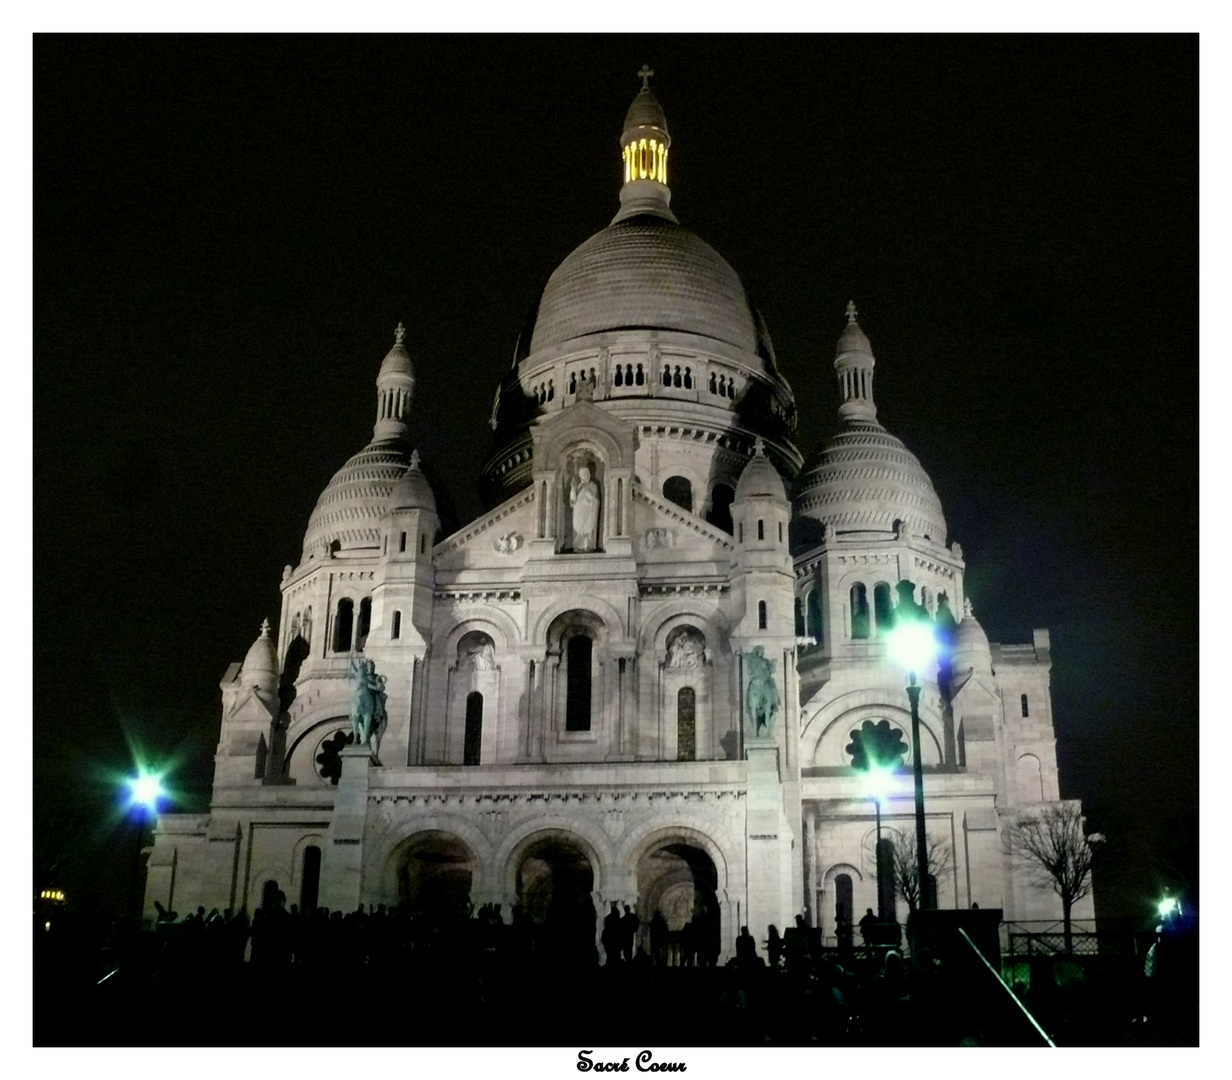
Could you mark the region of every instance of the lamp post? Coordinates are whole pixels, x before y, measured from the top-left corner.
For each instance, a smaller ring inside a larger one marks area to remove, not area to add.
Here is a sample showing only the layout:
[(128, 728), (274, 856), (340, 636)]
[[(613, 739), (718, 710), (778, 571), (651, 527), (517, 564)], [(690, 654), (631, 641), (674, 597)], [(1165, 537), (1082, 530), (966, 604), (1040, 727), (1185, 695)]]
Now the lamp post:
[(891, 781), (892, 769), (880, 765), (874, 761), (864, 774), (864, 790), (874, 802), (876, 813), (876, 845), (875, 849), (878, 921), (886, 921), (889, 917), (886, 910), (885, 893), (885, 868), (883, 864), (881, 817), (881, 803), (888, 793)]
[(936, 657), (936, 643), (930, 618), (925, 610), (914, 602), (914, 584), (901, 580), (898, 584), (899, 602), (895, 609), (895, 626), (887, 637), (891, 655), (908, 672), (906, 691), (909, 699), (912, 725), (913, 774), (915, 803), (917, 862), (921, 910), (935, 906), (929, 881), (923, 789), (919, 710), (921, 687), (917, 681), (917, 672), (923, 670)]
[(129, 796), (128, 807), (136, 816), (136, 839), (128, 905), (130, 913), (137, 906), (137, 922), (139, 927), (141, 920), (141, 909), (136, 899), (137, 885), (139, 879), (141, 846), (144, 826), (147, 814), (157, 813), (159, 801), (167, 794), (162, 785), (161, 776), (147, 771), (142, 767), (136, 776), (129, 778), (126, 783)]

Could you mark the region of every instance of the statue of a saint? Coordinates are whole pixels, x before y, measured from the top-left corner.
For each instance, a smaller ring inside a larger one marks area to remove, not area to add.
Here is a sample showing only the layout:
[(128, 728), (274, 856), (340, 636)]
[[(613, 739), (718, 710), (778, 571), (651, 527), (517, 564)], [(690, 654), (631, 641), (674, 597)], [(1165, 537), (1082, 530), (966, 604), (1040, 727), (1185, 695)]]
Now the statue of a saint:
[(380, 740), (387, 725), (385, 676), (376, 674), (374, 662), (370, 659), (352, 657), (348, 670), (353, 688), (350, 712), (354, 746), (370, 746), (374, 758), (378, 755)]
[(705, 646), (704, 639), (692, 630), (686, 629), (677, 633), (668, 644), (667, 653), (667, 667), (672, 668), (693, 668), (702, 666), (705, 661)]
[(600, 501), (599, 487), (593, 479), (588, 466), (582, 465), (578, 471), (578, 478), (571, 487), (569, 497), (572, 511), (573, 547), (574, 552), (590, 552), (596, 550)]
[(747, 708), (753, 727), (753, 736), (769, 735), (774, 715), (779, 708), (780, 700), (773, 674), (774, 662), (765, 656), (763, 647), (758, 645), (745, 655), (745, 665), (748, 678), (747, 691)]

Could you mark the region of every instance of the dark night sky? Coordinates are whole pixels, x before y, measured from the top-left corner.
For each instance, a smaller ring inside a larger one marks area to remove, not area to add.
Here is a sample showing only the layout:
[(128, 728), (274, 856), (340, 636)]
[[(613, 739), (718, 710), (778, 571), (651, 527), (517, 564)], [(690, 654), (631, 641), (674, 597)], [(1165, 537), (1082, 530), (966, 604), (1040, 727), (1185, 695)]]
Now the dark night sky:
[(219, 721), (218, 679), (278, 609), (282, 565), (297, 562), (308, 515), (331, 474), (371, 437), (377, 368), (403, 319), (418, 378), (414, 408), (420, 448), (465, 522), (479, 510), (475, 479), (490, 446), (489, 408), (525, 315), (553, 268), (617, 210), (620, 126), (647, 61), (671, 128), (673, 209), (739, 271), (762, 309), (799, 409), (798, 445), (807, 454), (835, 428), (834, 345), (853, 297), (877, 358), (878, 417), (921, 458), (968, 562), (967, 591), (992, 641), (1029, 642), (1033, 627), (1050, 627), (1062, 796), (1083, 798), (1093, 826), (1121, 839), (1131, 857), (1115, 891), (1123, 910), (1136, 913), (1165, 880), (1196, 887), (1197, 756), (1197, 520), (1198, 97), (1196, 37), (652, 37), (43, 38), (34, 47), (34, 464), (35, 728), (48, 733), (34, 754), (35, 808), (63, 802), (92, 814), (107, 770), (127, 767), (129, 739), (156, 755), (177, 754), (185, 807), (204, 809)]

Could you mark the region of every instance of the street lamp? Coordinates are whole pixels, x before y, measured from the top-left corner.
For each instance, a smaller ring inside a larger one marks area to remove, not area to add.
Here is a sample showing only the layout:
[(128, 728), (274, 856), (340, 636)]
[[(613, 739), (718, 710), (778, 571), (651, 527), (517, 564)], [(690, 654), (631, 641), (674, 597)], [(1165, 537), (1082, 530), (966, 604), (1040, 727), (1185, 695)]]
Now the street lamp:
[[(157, 814), (160, 800), (166, 797), (167, 793), (162, 784), (161, 774), (149, 772), (144, 767), (140, 767), (136, 776), (131, 777), (126, 780), (129, 810), (135, 812), (137, 826), (136, 831), (136, 841), (128, 907), (131, 912), (136, 904), (137, 883), (139, 879), (141, 846), (144, 824), (147, 814)], [(138, 907), (138, 924), (140, 924), (140, 908)]]
[(878, 916), (879, 921), (886, 921), (889, 917), (887, 913), (885, 877), (883, 862), (881, 819), (882, 802), (889, 793), (893, 772), (892, 768), (881, 765), (875, 761), (871, 761), (868, 769), (863, 774), (863, 790), (874, 802), (876, 810), (876, 869)]
[(914, 584), (901, 580), (898, 584), (899, 600), (894, 610), (895, 623), (887, 638), (890, 656), (908, 672), (906, 691), (910, 702), (912, 729), (913, 771), (915, 803), (917, 858), (920, 905), (922, 909), (935, 907), (935, 903), (929, 883), (923, 788), (919, 709), (920, 686), (917, 681), (917, 673), (926, 669), (935, 660), (937, 645), (931, 619), (926, 610), (914, 602)]

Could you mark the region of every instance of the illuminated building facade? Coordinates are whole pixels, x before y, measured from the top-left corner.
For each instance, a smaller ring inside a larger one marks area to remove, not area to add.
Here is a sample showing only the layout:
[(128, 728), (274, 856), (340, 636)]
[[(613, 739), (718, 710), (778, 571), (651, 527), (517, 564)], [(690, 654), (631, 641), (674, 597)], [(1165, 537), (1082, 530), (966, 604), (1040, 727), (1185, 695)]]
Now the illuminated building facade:
[[(674, 932), (693, 919), (722, 959), (731, 955), (739, 927), (791, 926), (797, 912), (834, 939), (876, 903), (874, 808), (854, 763), (865, 731), (886, 761), (910, 763), (910, 726), (903, 674), (888, 660), (885, 639), (900, 581), (952, 636), (946, 665), (923, 672), (922, 739), (928, 831), (944, 854), (935, 866), (940, 907), (1004, 907), (1008, 919), (1055, 917), (1060, 908), (1011, 869), (1000, 840), (1007, 813), (1059, 799), (1045, 630), (1026, 645), (990, 645), (963, 590), (964, 563), (927, 474), (907, 448), (876, 421), (873, 352), (850, 304), (834, 362), (841, 395), (837, 433), (807, 460), (795, 446), (796, 409), (764, 325), (737, 275), (715, 250), (680, 225), (670, 207), (667, 122), (644, 74), (621, 136), (623, 183), (616, 218), (565, 258), (549, 279), (492, 404), (493, 451), (481, 476), (488, 511), (451, 535), (441, 535), (436, 499), (408, 438), (415, 372), (400, 328), (378, 371), (374, 436), (330, 481), (309, 518), (299, 563), (283, 571), (281, 613), (222, 679), (222, 719), (210, 813), (159, 817), (145, 905), (255, 909), (278, 889), (301, 908), (404, 904), (421, 911), (497, 902), (546, 935), (600, 920), (612, 901), (636, 907), (645, 933), (657, 912)], [(384, 681), (388, 721), (374, 753), (349, 745), (352, 659), (367, 658)], [(913, 834), (910, 772), (902, 769), (882, 812), (885, 839)]]

